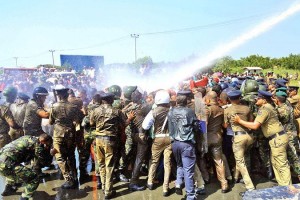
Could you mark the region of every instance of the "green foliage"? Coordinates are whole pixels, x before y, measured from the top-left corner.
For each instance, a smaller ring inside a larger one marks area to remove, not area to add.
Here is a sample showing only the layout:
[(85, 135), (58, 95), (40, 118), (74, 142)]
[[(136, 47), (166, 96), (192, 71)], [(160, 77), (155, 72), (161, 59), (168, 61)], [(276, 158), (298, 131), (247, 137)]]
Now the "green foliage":
[(231, 72), (242, 72), (244, 67), (256, 66), (265, 69), (271, 69), (271, 72), (275, 68), (283, 69), (300, 70), (300, 54), (297, 55), (291, 54), (287, 57), (275, 58), (265, 57), (258, 55), (251, 55), (247, 57), (242, 58), (238, 60), (234, 60), (230, 57), (228, 56), (218, 59), (213, 69), (213, 71)]

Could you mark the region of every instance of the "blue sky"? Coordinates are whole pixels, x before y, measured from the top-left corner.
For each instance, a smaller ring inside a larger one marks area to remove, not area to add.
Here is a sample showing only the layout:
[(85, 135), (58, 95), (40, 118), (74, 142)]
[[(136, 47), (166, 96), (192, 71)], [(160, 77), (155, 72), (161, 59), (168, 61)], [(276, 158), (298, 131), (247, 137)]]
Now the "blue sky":
[[(39, 64), (53, 64), (50, 49), (55, 49), (55, 64), (60, 65), (59, 54), (82, 55), (103, 55), (105, 64), (116, 63), (130, 63), (134, 61), (134, 39), (129, 36), (133, 33), (141, 34), (137, 41), (137, 57), (151, 56), (154, 62), (169, 61), (179, 61), (187, 58), (192, 55), (204, 54), (219, 45), (227, 42), (237, 37), (266, 18), (277, 14), (285, 10), (295, 3), (299, 3), (299, 0), (256, 0), (240, 1), (228, 0), (224, 1), (192, 0), (188, 1), (176, 0), (151, 1), (139, 0), (124, 1), (118, 0), (102, 1), (98, 0), (50, 0), (46, 1), (30, 0), (7, 1), (0, 0), (0, 66), (16, 66), (14, 57), (18, 57), (18, 66), (33, 67)], [(300, 53), (300, 13), (298, 12), (266, 32), (227, 54), (236, 59), (254, 54), (273, 57), (281, 57)], [(159, 34), (143, 34), (173, 30), (179, 30), (192, 27), (199, 27), (189, 31), (182, 31), (177, 33)], [(72, 51), (67, 49), (77, 49)]]

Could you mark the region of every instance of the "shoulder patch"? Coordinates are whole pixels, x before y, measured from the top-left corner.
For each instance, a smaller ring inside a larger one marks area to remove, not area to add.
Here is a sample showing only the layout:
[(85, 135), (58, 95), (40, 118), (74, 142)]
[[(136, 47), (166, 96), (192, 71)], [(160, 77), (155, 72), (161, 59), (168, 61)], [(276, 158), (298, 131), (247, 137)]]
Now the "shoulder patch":
[(260, 109), (257, 114), (257, 115), (261, 115), (262, 113), (262, 111)]

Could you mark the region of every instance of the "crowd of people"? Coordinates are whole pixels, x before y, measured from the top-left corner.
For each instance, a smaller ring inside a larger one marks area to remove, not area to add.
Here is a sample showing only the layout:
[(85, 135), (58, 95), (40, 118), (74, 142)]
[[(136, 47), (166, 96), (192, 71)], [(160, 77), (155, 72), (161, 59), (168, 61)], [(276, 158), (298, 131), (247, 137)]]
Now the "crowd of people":
[[(26, 188), (19, 199), (30, 199), (38, 186), (40, 178), (46, 175), (41, 169), (57, 164), (65, 182), (61, 187), (65, 189), (77, 189), (78, 183), (89, 179), (90, 175), (86, 168), (90, 157), (94, 157), (93, 165), (97, 182), (97, 189), (102, 190), (106, 199), (112, 199), (116, 194), (113, 185), (115, 181), (129, 182), (128, 189), (132, 191), (155, 190), (160, 179), (163, 187), (162, 196), (170, 196), (170, 182), (175, 179), (175, 193), (182, 196), (184, 187), (187, 200), (197, 199), (197, 195), (206, 195), (205, 185), (210, 183), (214, 169), (223, 194), (229, 192), (235, 183), (243, 182), (248, 192), (256, 189), (251, 177), (253, 173), (261, 173), (270, 179), (275, 178), (279, 186), (288, 186), (292, 184), (292, 175), (300, 180), (299, 140), (300, 114), (300, 98), (297, 86), (289, 84), (289, 80), (284, 78), (275, 79), (272, 73), (240, 75), (234, 74), (199, 74), (192, 79), (181, 83), (176, 89), (158, 89), (149, 93), (141, 92), (137, 86), (124, 86), (112, 85), (100, 91), (96, 89), (95, 77), (84, 76), (78, 77), (59, 77), (52, 83), (45, 81), (45, 73), (42, 77), (31, 74), (16, 76), (8, 75), (2, 76), (2, 101), (0, 107), (0, 174), (6, 177), (6, 184), (2, 196), (14, 195), (16, 191), (22, 184)], [(141, 173), (147, 171), (147, 185), (142, 185), (139, 179)], [(76, 169), (75, 149), (79, 152), (79, 169)]]

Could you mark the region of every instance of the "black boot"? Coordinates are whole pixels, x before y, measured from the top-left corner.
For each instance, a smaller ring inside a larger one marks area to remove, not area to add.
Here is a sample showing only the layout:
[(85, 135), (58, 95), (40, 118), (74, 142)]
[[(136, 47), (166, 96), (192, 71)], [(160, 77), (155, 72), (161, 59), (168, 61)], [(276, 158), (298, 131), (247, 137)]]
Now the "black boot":
[(66, 181), (61, 187), (64, 189), (75, 189), (76, 188), (76, 184), (72, 181)]
[(14, 195), (17, 189), (17, 188), (11, 185), (7, 184), (5, 187), (4, 191), (0, 194), (3, 196), (7, 196)]
[(268, 166), (270, 167), (267, 167), (267, 176), (269, 180), (272, 180), (274, 177), (272, 166)]
[(29, 200), (29, 198), (25, 197), (23, 197), (21, 196), (19, 200)]
[(132, 184), (132, 183), (128, 185), (128, 189), (131, 191), (141, 191), (145, 190), (145, 187), (144, 186), (140, 186), (136, 184)]
[(102, 185), (100, 176), (96, 176), (97, 180), (97, 189), (101, 189)]

